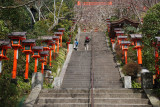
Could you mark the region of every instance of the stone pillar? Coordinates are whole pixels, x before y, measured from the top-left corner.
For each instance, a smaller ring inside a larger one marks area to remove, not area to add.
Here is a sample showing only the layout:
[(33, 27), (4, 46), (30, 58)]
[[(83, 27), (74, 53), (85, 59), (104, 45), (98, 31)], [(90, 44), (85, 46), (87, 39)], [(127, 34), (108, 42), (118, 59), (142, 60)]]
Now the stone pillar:
[(36, 86), (40, 84), (40, 88), (42, 89), (43, 85), (43, 81), (44, 75), (42, 73), (38, 72), (37, 73), (33, 73), (32, 76), (32, 89)]
[(131, 77), (132, 76), (124, 76), (124, 88), (132, 88)]
[(148, 72), (145, 72), (141, 74), (141, 87), (144, 89), (152, 89), (153, 87), (153, 74)]

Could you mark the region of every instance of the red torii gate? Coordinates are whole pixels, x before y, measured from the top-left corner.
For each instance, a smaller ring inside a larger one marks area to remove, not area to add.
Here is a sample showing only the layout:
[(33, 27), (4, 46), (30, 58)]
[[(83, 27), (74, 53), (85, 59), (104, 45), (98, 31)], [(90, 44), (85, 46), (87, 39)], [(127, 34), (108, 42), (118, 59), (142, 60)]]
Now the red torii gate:
[(112, 4), (111, 0), (110, 2), (85, 2), (77, 1), (77, 4), (78, 6), (83, 5), (87, 6), (90, 5), (88, 6), (95, 5), (112, 5)]

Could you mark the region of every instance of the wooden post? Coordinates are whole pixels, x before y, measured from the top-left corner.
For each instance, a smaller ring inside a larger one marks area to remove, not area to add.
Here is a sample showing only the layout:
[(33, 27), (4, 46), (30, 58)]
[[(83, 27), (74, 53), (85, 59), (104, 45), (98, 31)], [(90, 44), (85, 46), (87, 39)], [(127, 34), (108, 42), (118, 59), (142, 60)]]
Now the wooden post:
[(125, 64), (127, 64), (127, 50), (123, 51), (125, 52)]
[(52, 57), (52, 51), (51, 49), (49, 54), (50, 60), (49, 65), (51, 68), (52, 64), (51, 65)]
[(42, 62), (41, 65), (41, 72), (43, 75), (44, 71), (44, 62)]
[(137, 49), (138, 53), (138, 64), (141, 65), (142, 65), (142, 57), (141, 48), (139, 48)]
[(17, 59), (18, 49), (16, 47), (14, 50), (14, 54), (13, 67), (12, 75), (12, 79), (16, 79), (17, 66)]
[(29, 64), (29, 53), (27, 53), (26, 56), (26, 63), (25, 76), (26, 81), (28, 78)]
[(37, 71), (38, 62), (37, 64), (38, 61), (38, 58), (35, 58), (35, 63), (34, 70), (35, 74)]
[(60, 47), (62, 47), (62, 34), (60, 37)]
[(59, 39), (57, 42), (57, 53), (59, 53)]

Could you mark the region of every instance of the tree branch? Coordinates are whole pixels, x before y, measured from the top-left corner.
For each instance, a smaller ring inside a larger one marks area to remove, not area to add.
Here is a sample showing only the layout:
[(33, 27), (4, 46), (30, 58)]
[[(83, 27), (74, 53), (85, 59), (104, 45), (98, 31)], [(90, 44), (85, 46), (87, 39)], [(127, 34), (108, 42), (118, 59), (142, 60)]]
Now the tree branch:
[(6, 7), (0, 6), (0, 9), (13, 9), (25, 6), (26, 5), (30, 4), (38, 0), (33, 0), (31, 1), (30, 1), (21, 5), (15, 6), (8, 6)]

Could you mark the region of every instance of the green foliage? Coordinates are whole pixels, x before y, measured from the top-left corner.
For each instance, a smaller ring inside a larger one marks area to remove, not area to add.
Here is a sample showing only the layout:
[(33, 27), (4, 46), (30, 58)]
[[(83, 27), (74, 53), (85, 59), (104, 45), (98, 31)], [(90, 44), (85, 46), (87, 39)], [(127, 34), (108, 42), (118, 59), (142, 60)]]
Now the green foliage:
[(8, 36), (5, 35), (9, 33), (9, 30), (5, 25), (4, 21), (0, 20), (0, 36), (1, 34), (0, 39), (4, 39)]
[(146, 15), (143, 20), (144, 21), (142, 29), (143, 34), (145, 34), (145, 36), (151, 36), (153, 39), (156, 35), (157, 37), (157, 34), (160, 29), (160, 3), (157, 4), (148, 10)]
[(137, 60), (137, 51), (133, 49), (135, 47), (133, 46), (129, 46), (128, 51), (127, 57), (128, 61), (128, 63), (131, 62), (136, 62)]
[(138, 32), (138, 29), (130, 25), (127, 24), (123, 26), (125, 27), (123, 28), (126, 34), (134, 34)]
[(47, 23), (48, 25), (47, 20), (40, 20), (42, 21), (37, 21), (34, 26), (34, 32), (36, 35), (43, 36), (47, 34), (49, 26), (48, 27)]
[(136, 83), (134, 80), (132, 83), (132, 88), (141, 88), (141, 84), (140, 83)]
[(155, 36), (160, 36), (158, 33), (158, 32), (160, 29), (160, 3), (157, 4), (148, 10), (147, 13), (144, 18), (144, 22), (141, 30), (142, 30), (143, 35), (144, 33), (143, 42), (143, 46), (144, 44), (143, 51), (143, 64), (148, 70), (153, 72), (155, 71), (155, 67), (153, 66), (155, 66), (154, 59), (155, 61), (154, 56), (154, 47), (152, 46), (152, 42), (155, 41)]
[(123, 52), (119, 45), (117, 43), (115, 46), (116, 56), (117, 60), (122, 61), (122, 59), (123, 53), (122, 55)]
[[(0, 9), (0, 19), (3, 20), (10, 30), (16, 30), (23, 31), (27, 30), (30, 26), (31, 19), (28, 12), (27, 11), (25, 7), (19, 7), (21, 8), (9, 9)], [(0, 4), (2, 6), (10, 6), (17, 5), (14, 0), (11, 0), (7, 1), (9, 0), (4, 0), (3, 4), (1, 1)]]
[(0, 99), (1, 97), (0, 102), (1, 102), (0, 105), (1, 107), (6, 106), (11, 107), (15, 107), (18, 102), (18, 99), (19, 97), (29, 93), (31, 88), (31, 84), (29, 83), (27, 83), (23, 82), (23, 79), (18, 77), (17, 76), (18, 81), (17, 85), (14, 84), (10, 82), (11, 80), (11, 76), (10, 74), (12, 73), (3, 73), (3, 74), (0, 79), (0, 85), (1, 83), (0, 92)]
[[(56, 57), (52, 62), (53, 67), (51, 69), (53, 77), (55, 77), (59, 75), (58, 69), (61, 68), (62, 68), (64, 62), (66, 58), (66, 54), (67, 50), (64, 48), (60, 48), (59, 53), (59, 54), (54, 53), (53, 52), (53, 57), (54, 55), (55, 54)], [(52, 83), (48, 82), (50, 81), (45, 80), (43, 86), (43, 88), (52, 88)]]

